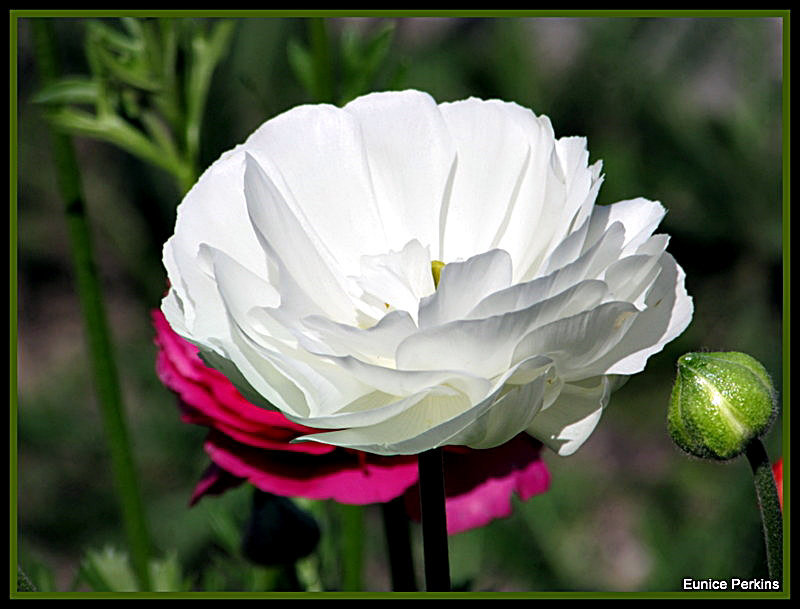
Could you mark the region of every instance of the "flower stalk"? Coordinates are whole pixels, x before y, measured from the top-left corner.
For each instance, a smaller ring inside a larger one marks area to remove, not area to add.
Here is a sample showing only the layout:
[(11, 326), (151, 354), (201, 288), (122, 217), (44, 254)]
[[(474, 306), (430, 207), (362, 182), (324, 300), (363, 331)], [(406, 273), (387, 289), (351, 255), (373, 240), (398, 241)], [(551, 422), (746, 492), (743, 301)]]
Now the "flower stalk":
[(385, 532), (391, 573), (392, 591), (417, 591), (414, 571), (413, 557), (410, 540), (410, 529), (403, 496), (381, 504)]
[[(116, 364), (112, 347), (100, 285), (94, 260), (79, 171), (71, 141), (67, 135), (52, 133), (54, 159), (57, 172), (59, 190), (64, 203), (75, 269), (77, 289), (81, 302), (95, 382), (111, 456), (112, 470), (134, 568), (142, 590), (150, 590), (148, 559), (150, 552), (149, 537), (125, 420)], [(59, 71), (53, 31), (49, 19), (32, 19), (40, 75), (44, 84), (55, 82)]]
[(435, 448), (419, 454), (418, 458), (420, 497), (420, 503), (422, 522), (424, 566), (426, 586), (426, 591), (450, 591), (449, 559), (446, 520), (442, 448)]
[(314, 94), (317, 102), (324, 103), (329, 103), (334, 99), (333, 82), (333, 72), (332, 59), (330, 53), (330, 45), (325, 18), (310, 18), (308, 22), (308, 27), (313, 59), (314, 89)]
[(362, 589), (361, 575), (363, 564), (363, 506), (338, 504), (338, 508), (341, 525), (342, 557), (342, 591), (358, 591)]
[(747, 446), (745, 453), (753, 473), (758, 505), (762, 520), (766, 549), (768, 569), (770, 578), (782, 582), (783, 574), (783, 526), (782, 513), (771, 465), (761, 439), (755, 438)]

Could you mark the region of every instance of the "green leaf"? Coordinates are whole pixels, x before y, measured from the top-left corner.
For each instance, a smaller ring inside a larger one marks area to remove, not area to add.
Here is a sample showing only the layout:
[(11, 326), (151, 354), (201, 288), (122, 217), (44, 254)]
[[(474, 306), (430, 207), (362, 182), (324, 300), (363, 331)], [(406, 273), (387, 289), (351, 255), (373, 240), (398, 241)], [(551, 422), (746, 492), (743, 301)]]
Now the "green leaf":
[(158, 91), (162, 86), (158, 76), (149, 70), (147, 62), (142, 54), (132, 55), (118, 55), (100, 44), (96, 51), (102, 66), (115, 78), (125, 84), (147, 91)]
[(36, 103), (56, 105), (69, 104), (95, 104), (99, 91), (97, 83), (85, 77), (66, 77), (43, 88), (34, 96), (32, 101)]
[(150, 565), (150, 573), (153, 591), (158, 592), (176, 592), (185, 591), (189, 588), (188, 584), (183, 577), (181, 567), (176, 554), (173, 553), (164, 559), (158, 560), (151, 560)]
[(71, 108), (61, 108), (47, 114), (48, 118), (56, 128), (78, 135), (99, 139), (114, 144), (146, 161), (170, 172), (180, 179), (184, 179), (189, 170), (184, 161), (165, 149), (155, 144), (140, 131), (133, 127), (115, 114), (107, 114), (100, 116), (95, 116), (87, 112)]
[[(100, 551), (90, 549), (81, 563), (79, 570), (79, 578), (84, 582), (94, 591), (123, 592), (135, 592), (140, 590), (130, 564), (128, 554), (109, 546)], [(188, 589), (188, 582), (183, 578), (181, 567), (174, 553), (163, 559), (154, 559), (149, 562), (148, 568), (154, 592), (180, 592)]]
[(143, 40), (132, 39), (126, 36), (121, 32), (99, 21), (90, 21), (87, 26), (88, 30), (88, 34), (87, 38), (94, 44), (101, 44), (106, 47), (112, 49), (118, 53), (128, 52), (134, 54), (141, 53), (144, 45)]
[(107, 546), (103, 551), (89, 550), (80, 566), (80, 578), (95, 591), (124, 592), (134, 592), (138, 589), (135, 576), (131, 568), (127, 554)]

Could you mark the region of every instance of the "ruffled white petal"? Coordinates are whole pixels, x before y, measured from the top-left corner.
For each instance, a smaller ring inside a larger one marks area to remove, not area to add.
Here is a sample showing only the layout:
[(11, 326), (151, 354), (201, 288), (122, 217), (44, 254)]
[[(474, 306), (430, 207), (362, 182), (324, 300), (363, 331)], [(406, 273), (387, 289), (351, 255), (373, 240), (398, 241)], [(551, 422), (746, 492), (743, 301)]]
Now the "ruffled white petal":
[(548, 325), (565, 315), (574, 315), (598, 305), (607, 291), (605, 283), (595, 281), (581, 283), (552, 297), (518, 310), (483, 318), (460, 320), (426, 329), (410, 336), (399, 345), (397, 351), (397, 366), (406, 369), (462, 369), (477, 375), (492, 378), (506, 371), (512, 363), (537, 354), (534, 348), (526, 351), (524, 356), (515, 357), (515, 348), (520, 339), (539, 327)]
[(379, 254), (386, 250), (387, 232), (380, 215), (374, 191), (361, 128), (356, 117), (344, 110), (326, 105), (296, 107), (265, 123), (249, 137), (245, 145), (248, 153), (255, 157), (302, 225), (307, 228), (312, 226), (318, 237), (346, 275), (357, 274), (362, 254)]
[(439, 285), (435, 293), (421, 300), (419, 304), (419, 324), (421, 328), (434, 327), (462, 317), (484, 298), (497, 291), (502, 290), (510, 286), (512, 274), (512, 264), (510, 256), (502, 250), (491, 250), (485, 253), (472, 257), (465, 261), (448, 264), (441, 270)]
[(376, 93), (358, 98), (345, 106), (344, 110), (355, 118), (359, 127), (379, 213), (386, 229), (385, 249), (398, 249), (414, 238), (439, 256), (439, 224), (442, 203), (446, 195), (448, 177), (455, 161), (456, 153), (453, 139), (434, 100), (427, 94), (416, 91)]
[(400, 252), (392, 251), (382, 255), (361, 257), (361, 276), (355, 278), (355, 282), (363, 291), (362, 300), (371, 299), (372, 306), (377, 306), (379, 314), (385, 314), (387, 310), (398, 309), (408, 312), (416, 323), (420, 300), (435, 291), (431, 269), (431, 258), (428, 248), (422, 246), (418, 240), (410, 240)]
[(485, 101), (472, 98), (464, 101), (440, 104), (440, 110), (455, 144), (458, 159), (452, 188), (444, 215), (441, 261), (448, 262), (462, 260), (491, 248), (509, 213), (509, 209), (514, 205), (531, 156), (530, 146), (526, 138), (519, 136), (519, 128), (509, 104), (497, 101)]
[(332, 261), (324, 259), (317, 246), (320, 242), (309, 227), (303, 226), (253, 156), (247, 153), (244, 189), (248, 211), (252, 224), (264, 250), (282, 270), (291, 275), (294, 282), (318, 307), (320, 311), (325, 311), (338, 321), (355, 322), (355, 309), (342, 284), (342, 278), (335, 273)]
[(608, 402), (612, 386), (612, 380), (607, 377), (599, 377), (578, 382), (565, 384), (558, 399), (547, 408), (537, 414), (527, 429), (528, 433), (562, 456), (568, 456), (576, 452), (592, 433), (597, 425)]
[[(447, 444), (462, 444), (471, 445), (471, 440), (485, 447), (497, 446), (514, 436), (506, 437), (510, 428), (502, 424), (498, 419), (507, 418), (521, 420), (535, 416), (541, 405), (547, 382), (550, 378), (550, 362), (545, 358), (537, 357), (518, 364), (497, 381), (492, 391), (476, 404), (460, 392), (441, 385), (428, 391), (423, 399), (400, 415), (374, 426), (303, 436), (298, 441), (311, 440), (381, 454), (412, 454)], [(527, 389), (504, 401), (501, 396), (506, 380), (523, 371), (532, 380)], [(487, 417), (487, 413), (495, 408), (500, 410), (495, 417)]]
[(693, 312), (692, 298), (688, 295), (684, 285), (685, 273), (670, 254), (664, 253), (659, 260), (660, 273), (647, 294), (645, 301), (646, 309), (638, 314), (622, 339), (603, 359), (593, 365), (593, 371), (602, 367), (605, 374), (631, 375), (643, 370), (647, 360), (650, 356), (662, 350), (666, 344), (681, 334), (686, 328), (691, 320)]

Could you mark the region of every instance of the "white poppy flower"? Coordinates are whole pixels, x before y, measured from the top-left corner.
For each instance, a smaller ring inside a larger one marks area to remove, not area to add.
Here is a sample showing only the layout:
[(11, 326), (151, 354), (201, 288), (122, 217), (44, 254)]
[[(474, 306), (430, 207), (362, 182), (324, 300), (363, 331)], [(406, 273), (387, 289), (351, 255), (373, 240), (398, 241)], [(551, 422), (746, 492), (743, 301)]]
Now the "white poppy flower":
[[(164, 261), (172, 287), (161, 306), (173, 329), (198, 347), (208, 363), (225, 374), (254, 403), (279, 410), (293, 421), (321, 430), (302, 438), (382, 454), (410, 454), (449, 444), (481, 448), (497, 446), (525, 430), (564, 456), (573, 453), (593, 432), (612, 390), (685, 329), (692, 317), (692, 303), (684, 288), (684, 272), (666, 251), (668, 236), (652, 234), (666, 212), (659, 203), (640, 198), (597, 207), (594, 202), (602, 180), (600, 162), (589, 165), (585, 138), (555, 138), (549, 120), (513, 103), (472, 99), (438, 105), (426, 93), (408, 91), (370, 94), (339, 108), (324, 104), (297, 107), (263, 124), (245, 143), (224, 154), (202, 176), (179, 206), (175, 233), (164, 246)], [(443, 264), (437, 288), (432, 272)]]

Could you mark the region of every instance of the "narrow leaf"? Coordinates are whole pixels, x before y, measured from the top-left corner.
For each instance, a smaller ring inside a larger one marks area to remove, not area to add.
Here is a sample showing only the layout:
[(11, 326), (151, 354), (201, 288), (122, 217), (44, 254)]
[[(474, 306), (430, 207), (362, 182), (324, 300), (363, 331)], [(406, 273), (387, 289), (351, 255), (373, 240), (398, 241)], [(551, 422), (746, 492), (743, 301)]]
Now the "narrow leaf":
[(96, 82), (84, 77), (67, 77), (48, 85), (41, 89), (33, 98), (34, 103), (58, 105), (69, 104), (95, 104), (99, 92), (99, 88)]

